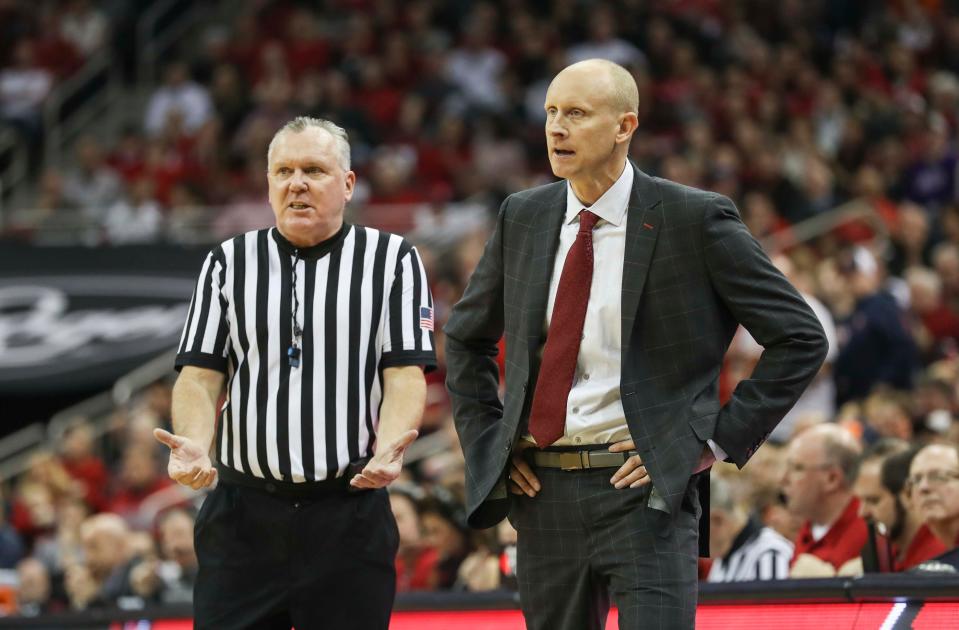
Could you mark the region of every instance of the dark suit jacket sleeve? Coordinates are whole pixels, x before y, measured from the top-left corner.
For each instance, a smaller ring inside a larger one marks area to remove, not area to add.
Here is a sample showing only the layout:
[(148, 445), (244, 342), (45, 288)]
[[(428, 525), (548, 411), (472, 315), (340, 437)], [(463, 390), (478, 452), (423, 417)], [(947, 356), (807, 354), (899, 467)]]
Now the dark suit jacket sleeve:
[(475, 488), (481, 476), (480, 471), (488, 466), (491, 453), (487, 452), (503, 414), (503, 406), (499, 396), (499, 370), (496, 360), (498, 343), (504, 331), (504, 303), (503, 234), (504, 218), (509, 199), (501, 207), (493, 234), (487, 243), (482, 257), (461, 300), (456, 304), (444, 329), (446, 336), (447, 388), (451, 398), (454, 420), (466, 461), (467, 488)]
[(828, 346), (822, 327), (811, 309), (795, 289), (773, 265), (741, 220), (735, 206), (728, 198), (716, 195), (707, 204), (703, 226), (703, 243), (706, 267), (713, 287), (736, 321), (743, 325), (760, 345), (765, 349), (750, 378), (741, 382), (726, 405), (720, 411), (713, 438), (728, 454), (729, 460), (742, 467), (800, 396), (822, 365)]

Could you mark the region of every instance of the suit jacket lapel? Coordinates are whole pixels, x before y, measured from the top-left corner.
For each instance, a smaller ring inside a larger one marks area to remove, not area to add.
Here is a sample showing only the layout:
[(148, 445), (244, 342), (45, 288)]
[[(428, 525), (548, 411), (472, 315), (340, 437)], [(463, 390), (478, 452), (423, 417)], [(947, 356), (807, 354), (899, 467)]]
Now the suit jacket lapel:
[(527, 335), (529, 348), (530, 368), (535, 364), (534, 358), (543, 342), (545, 314), (556, 253), (558, 249), (559, 235), (566, 209), (566, 182), (561, 182), (542, 203), (542, 207), (537, 213), (529, 235), (533, 242), (527, 298)]
[(631, 336), (635, 319), (648, 272), (652, 255), (660, 232), (665, 229), (660, 192), (654, 180), (630, 163), (634, 171), (634, 182), (629, 201), (623, 277), (621, 309), (622, 333), (622, 349), (625, 366), (625, 354), (631, 346)]

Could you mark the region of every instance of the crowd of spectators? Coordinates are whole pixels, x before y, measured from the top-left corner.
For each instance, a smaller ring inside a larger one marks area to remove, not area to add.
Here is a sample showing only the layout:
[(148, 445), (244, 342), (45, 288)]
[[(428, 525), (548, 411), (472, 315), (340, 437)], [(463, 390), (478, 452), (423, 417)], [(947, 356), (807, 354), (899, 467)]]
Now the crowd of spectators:
[(19, 0), (1, 0), (0, 5), (0, 126), (10, 126), (28, 147), (31, 155), (30, 166), (39, 166), (40, 146), (43, 135), (43, 104), (56, 84), (67, 78), (82, 66), (84, 62), (106, 46), (110, 36), (110, 23), (107, 13), (91, 0), (69, 0), (65, 2), (26, 3)]
[[(570, 61), (603, 56), (629, 67), (640, 87), (641, 125), (630, 156), (646, 172), (725, 194), (736, 202), (747, 225), (818, 314), (832, 346), (825, 367), (799, 403), (742, 472), (721, 463), (713, 468), (712, 560), (701, 563), (703, 579), (715, 581), (841, 575), (881, 570), (949, 569), (933, 559), (959, 545), (959, 203), (956, 150), (959, 119), (959, 7), (946, 0), (785, 0), (598, 2), (511, 0), (476, 2), (329, 0), (321, 5), (275, 1), (239, 3), (232, 23), (210, 25), (168, 66), (138, 119), (115, 141), (83, 137), (69, 169), (43, 172), (29, 228), (93, 224), (90, 243), (126, 243), (159, 239), (208, 241), (271, 224), (264, 179), (266, 147), (275, 129), (298, 113), (327, 117), (348, 128), (359, 182), (353, 204), (357, 220), (410, 234), (417, 242), (433, 286), (440, 369), (431, 374), (423, 434), (390, 498), (402, 538), (397, 562), (399, 590), (488, 590), (515, 585), (515, 533), (507, 521), (487, 533), (467, 530), (463, 512), (463, 466), (443, 386), (442, 323), (463, 289), (488, 234), (488, 221), (506, 193), (551, 180), (544, 151), (542, 99), (551, 76)], [(195, 568), (189, 517), (201, 499), (169, 485), (149, 429), (168, 424), (169, 386), (160, 382), (130, 409), (120, 409), (105, 435), (94, 439), (85, 420), (7, 489), (0, 541), (0, 565), (20, 574), (8, 609), (35, 611), (184, 600)], [(762, 349), (742, 330), (730, 348), (720, 385), (725, 398), (750, 371)], [(856, 219), (825, 225), (839, 207), (859, 211)]]

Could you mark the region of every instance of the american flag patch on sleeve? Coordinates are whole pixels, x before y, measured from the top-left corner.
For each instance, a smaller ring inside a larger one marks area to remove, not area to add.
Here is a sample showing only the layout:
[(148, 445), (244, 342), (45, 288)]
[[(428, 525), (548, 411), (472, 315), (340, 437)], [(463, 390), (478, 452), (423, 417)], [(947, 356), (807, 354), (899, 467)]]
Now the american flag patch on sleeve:
[(429, 307), (420, 307), (420, 329), (432, 331), (434, 330), (433, 309)]

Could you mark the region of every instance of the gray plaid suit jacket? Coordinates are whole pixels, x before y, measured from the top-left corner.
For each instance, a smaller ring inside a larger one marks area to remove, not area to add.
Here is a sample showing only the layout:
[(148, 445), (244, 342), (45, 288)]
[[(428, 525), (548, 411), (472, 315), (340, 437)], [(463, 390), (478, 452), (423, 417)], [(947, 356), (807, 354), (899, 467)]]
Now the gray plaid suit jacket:
[[(662, 510), (677, 514), (707, 439), (713, 439), (740, 468), (744, 465), (798, 398), (823, 363), (828, 344), (818, 320), (801, 296), (773, 265), (742, 222), (732, 202), (725, 197), (649, 176), (630, 164), (636, 173), (629, 203), (622, 294), (622, 356), (621, 397), (630, 432), (650, 476)], [(539, 370), (540, 350), (545, 340), (545, 308), (566, 200), (565, 180), (510, 195), (501, 206), (494, 232), (461, 300), (455, 305), (446, 327), (447, 387), (451, 396), (455, 423), (465, 456), (468, 522), (475, 527), (490, 527), (505, 517), (509, 504), (505, 494), (505, 475), (513, 445), (525, 429)], [(718, 398), (718, 377), (727, 348), (740, 322), (765, 349), (750, 379), (741, 382), (728, 403), (721, 408)], [(499, 398), (499, 373), (495, 359), (498, 341), (504, 333), (506, 358), (505, 399)]]

